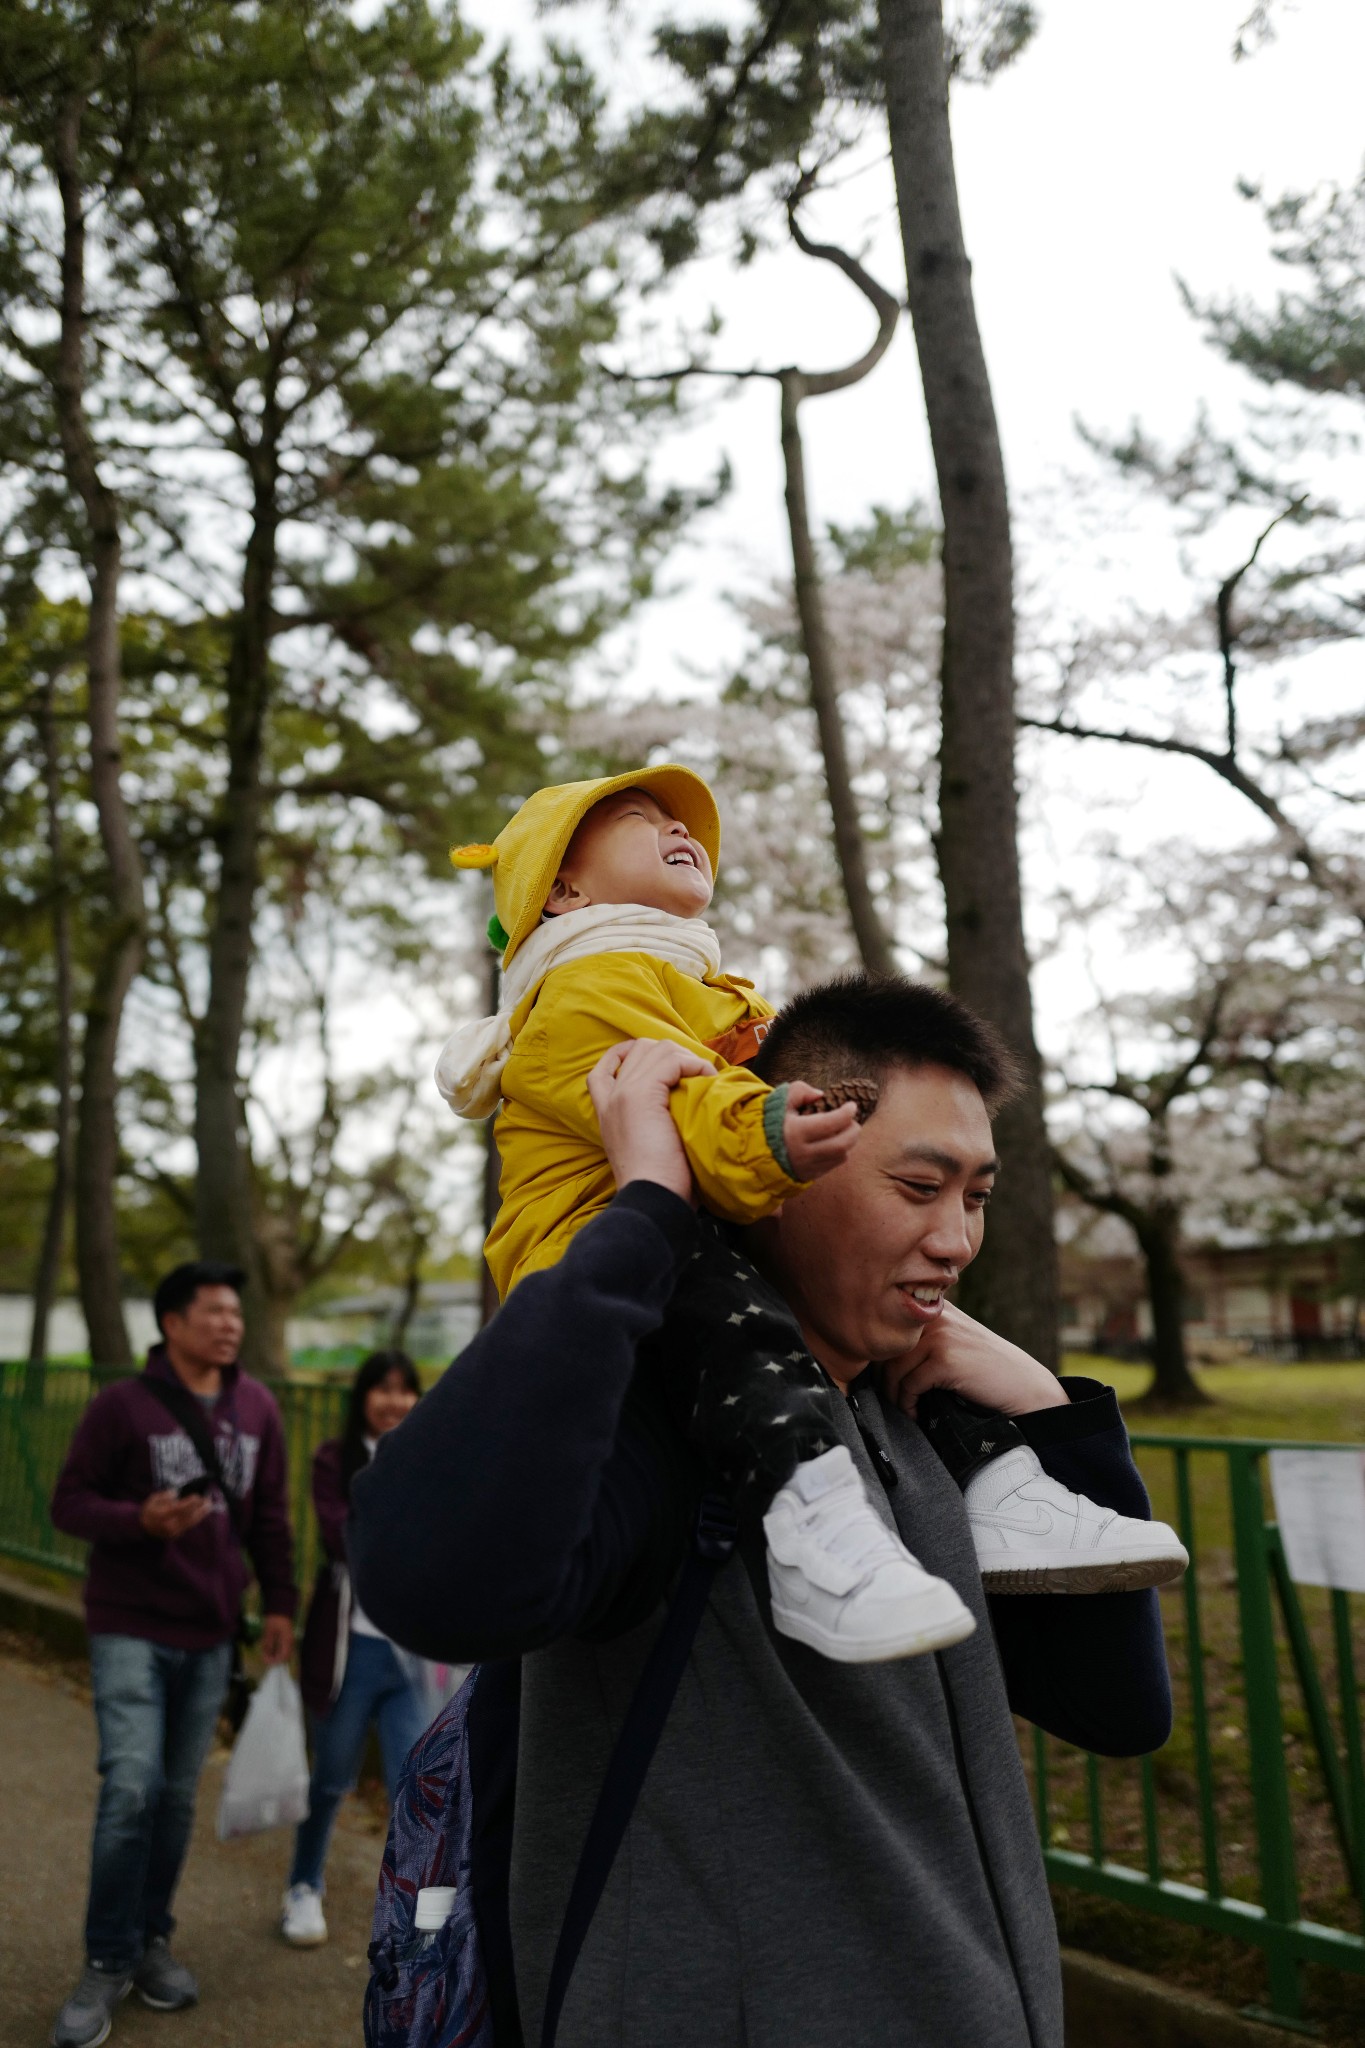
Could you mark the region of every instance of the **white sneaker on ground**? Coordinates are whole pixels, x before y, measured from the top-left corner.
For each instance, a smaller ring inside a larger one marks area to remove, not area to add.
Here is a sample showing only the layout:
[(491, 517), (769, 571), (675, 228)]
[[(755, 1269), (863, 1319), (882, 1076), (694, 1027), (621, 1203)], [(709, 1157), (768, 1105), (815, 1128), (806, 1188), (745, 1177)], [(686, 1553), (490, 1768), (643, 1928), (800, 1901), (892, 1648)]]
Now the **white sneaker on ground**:
[(294, 1947), (307, 1948), (323, 1945), (328, 1940), (328, 1931), (322, 1907), (322, 1893), (307, 1884), (298, 1883), (290, 1886), (284, 1895), (281, 1928), (284, 1940)]
[(836, 1661), (851, 1663), (883, 1661), (938, 1650), (967, 1637), (976, 1621), (950, 1584), (925, 1572), (873, 1507), (847, 1449), (841, 1445), (799, 1465), (791, 1480), (777, 1493), (764, 1519), (774, 1628)]
[(1138, 1520), (1101, 1507), (1046, 1475), (1033, 1449), (1019, 1445), (978, 1471), (966, 1485), (964, 1498), (986, 1591), (997, 1594), (1067, 1593), (1088, 1594), (1134, 1590), (1178, 1580), (1188, 1566), (1188, 1555), (1174, 1530), (1164, 1523)]

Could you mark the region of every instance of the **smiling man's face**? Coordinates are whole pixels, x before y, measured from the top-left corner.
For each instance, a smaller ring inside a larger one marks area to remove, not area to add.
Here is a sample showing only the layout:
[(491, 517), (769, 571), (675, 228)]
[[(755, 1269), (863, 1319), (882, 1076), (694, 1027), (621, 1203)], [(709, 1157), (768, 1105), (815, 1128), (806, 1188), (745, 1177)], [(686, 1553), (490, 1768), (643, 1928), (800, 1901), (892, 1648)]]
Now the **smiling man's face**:
[(571, 841), (545, 907), (553, 915), (601, 904), (636, 904), (689, 918), (701, 915), (710, 903), (714, 881), (705, 849), (653, 797), (640, 790), (623, 790), (603, 799), (587, 814)]
[(781, 1214), (752, 1228), (753, 1249), (796, 1313), (811, 1350), (836, 1381), (846, 1386), (870, 1361), (891, 1358), (906, 1350), (942, 1311), (944, 1295), (981, 1248), (987, 1203), (997, 1168), (989, 1117), (978, 1087), (962, 1073), (934, 1064), (893, 1070), (882, 1081), (878, 1104), (849, 1160), (784, 1205)]

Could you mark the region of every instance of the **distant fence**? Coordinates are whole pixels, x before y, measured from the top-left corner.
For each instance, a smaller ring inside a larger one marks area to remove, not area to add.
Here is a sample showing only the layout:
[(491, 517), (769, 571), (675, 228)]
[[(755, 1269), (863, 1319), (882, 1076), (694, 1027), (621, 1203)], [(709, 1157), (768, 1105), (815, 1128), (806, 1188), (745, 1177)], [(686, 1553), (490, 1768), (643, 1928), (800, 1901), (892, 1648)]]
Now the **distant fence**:
[[(126, 1375), (115, 1369), (59, 1364), (4, 1363), (0, 1365), (0, 1554), (74, 1576), (84, 1574), (86, 1545), (53, 1529), (48, 1513), (50, 1495), (76, 1423), (94, 1392)], [(281, 1409), (287, 1447), (290, 1507), (298, 1550), (298, 1582), (307, 1594), (316, 1572), (321, 1547), (310, 1497), (311, 1456), (321, 1442), (340, 1433), (348, 1395), (349, 1375), (338, 1383), (278, 1382), (271, 1389)]]
[[(1332, 1335), (1253, 1333), (1218, 1338), (1221, 1347), (1240, 1347), (1240, 1357), (1280, 1363), (1359, 1362), (1365, 1358), (1365, 1332)], [(1108, 1339), (1098, 1336), (1081, 1340), (1073, 1329), (1063, 1331), (1064, 1346), (1091, 1355), (1111, 1358), (1126, 1363), (1152, 1363), (1153, 1348), (1151, 1338)], [(1200, 1364), (1198, 1337), (1189, 1340), (1196, 1364)], [(1223, 1362), (1237, 1363), (1236, 1355)]]
[(1365, 1354), (1365, 1342), (1359, 1332), (1342, 1335), (1306, 1334), (1286, 1335), (1262, 1334), (1247, 1338), (1250, 1356), (1268, 1361), (1291, 1363), (1360, 1361)]
[(1142, 1435), (1132, 1438), (1158, 1514), (1176, 1525), (1193, 1561), (1183, 1584), (1162, 1597), (1177, 1714), (1172, 1740), (1158, 1755), (1129, 1762), (1095, 1758), (1030, 1729), (1024, 1738), (1046, 1863), (1051, 1879), (1250, 1944), (1265, 1958), (1265, 1996), (1257, 2015), (1296, 2021), (1303, 2015), (1305, 1963), (1365, 1974), (1365, 1784), (1357, 1676), (1358, 1595), (1295, 1585), (1289, 1578), (1278, 1528), (1268, 1514), (1267, 1452), (1280, 1446), (1272, 1441)]

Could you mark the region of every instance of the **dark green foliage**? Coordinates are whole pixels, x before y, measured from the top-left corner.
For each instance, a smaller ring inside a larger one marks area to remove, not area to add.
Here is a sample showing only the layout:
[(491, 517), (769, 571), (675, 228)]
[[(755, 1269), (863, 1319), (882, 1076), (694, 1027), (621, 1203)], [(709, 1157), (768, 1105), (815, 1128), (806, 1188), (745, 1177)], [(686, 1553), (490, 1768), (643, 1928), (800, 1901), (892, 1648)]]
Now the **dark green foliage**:
[(923, 505), (915, 501), (902, 512), (878, 505), (872, 507), (866, 521), (845, 528), (831, 522), (828, 535), (844, 572), (862, 571), (881, 581), (892, 577), (908, 565), (932, 562), (939, 553), (942, 535)]
[[(656, 104), (637, 109), (604, 158), (603, 191), (608, 204), (640, 204), (664, 268), (673, 269), (697, 255), (707, 214), (732, 204), (736, 253), (743, 262), (753, 256), (767, 231), (774, 198), (794, 186), (801, 166), (833, 156), (861, 133), (868, 116), (880, 114), (885, 102), (876, 8), (866, 0), (757, 0), (745, 17), (723, 21), (666, 20), (654, 34), (654, 49), (675, 89)], [(1023, 0), (965, 0), (946, 20), (950, 72), (964, 82), (984, 81), (1013, 61), (1037, 31), (1037, 12)]]
[[(0, 483), (10, 515), (0, 585), (66, 589), (87, 548), (54, 431), (58, 287), (52, 135), (63, 110), (79, 103), (87, 285), (83, 316), (88, 420), (105, 484), (119, 498), (125, 579), (122, 725), (124, 780), (147, 873), (151, 947), (126, 1060), (126, 1149), (144, 1201), (169, 1204), (165, 1232), (187, 1227), (193, 1058), (227, 1088), (229, 1125), (263, 1052), (324, 1021), (334, 992), (316, 984), (318, 936), (383, 977), (412, 971), (430, 942), (421, 895), (455, 839), (486, 836), (537, 780), (570, 665), (648, 591), (656, 562), (701, 495), (651, 488), (651, 422), (671, 419), (678, 401), (607, 377), (597, 364), (640, 283), (639, 237), (601, 202), (598, 86), (575, 53), (552, 49), (538, 71), (485, 51), (451, 6), (396, 0), (361, 19), (339, 0), (37, 0), (0, 18)], [(401, 1112), (402, 1075), (341, 1087), (328, 1069), (316, 1145), (252, 1124), (261, 1251), (282, 1300), (354, 1230), (421, 1207), (391, 1161), (368, 1178), (338, 1164), (349, 1127)], [(80, 663), (71, 670), (71, 773), (81, 776)], [(3, 861), (21, 881), (22, 783)], [(37, 1022), (15, 1033), (36, 1072), (44, 1062)], [(46, 1001), (40, 948), (29, 976), (35, 1020)], [(259, 941), (242, 987), (240, 931)]]
[[(1229, 358), (1266, 383), (1294, 385), (1305, 391), (1365, 398), (1365, 175), (1349, 188), (1329, 187), (1324, 193), (1287, 195), (1262, 206), (1277, 260), (1300, 273), (1300, 288), (1280, 294), (1269, 311), (1245, 301), (1200, 301), (1187, 291), (1187, 302), (1204, 323), (1211, 340)], [(1259, 188), (1243, 185), (1244, 197), (1261, 203)]]

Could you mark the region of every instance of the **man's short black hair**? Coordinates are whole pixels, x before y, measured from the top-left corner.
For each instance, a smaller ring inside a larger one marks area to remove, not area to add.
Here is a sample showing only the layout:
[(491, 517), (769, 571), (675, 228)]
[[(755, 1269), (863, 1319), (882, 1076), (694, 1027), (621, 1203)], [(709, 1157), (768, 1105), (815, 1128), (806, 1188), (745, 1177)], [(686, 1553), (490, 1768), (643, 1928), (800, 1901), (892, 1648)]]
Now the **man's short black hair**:
[(153, 1309), (158, 1329), (164, 1337), (166, 1314), (182, 1314), (190, 1307), (201, 1288), (228, 1286), (240, 1294), (245, 1283), (245, 1274), (241, 1268), (226, 1262), (207, 1260), (198, 1260), (183, 1263), (164, 1276), (157, 1285), (153, 1298)]
[(794, 997), (777, 1016), (752, 1065), (761, 1078), (774, 1085), (800, 1078), (821, 1089), (841, 1080), (863, 1077), (882, 1082), (894, 1069), (937, 1065), (963, 1074), (977, 1086), (991, 1117), (1019, 1091), (1024, 1069), (995, 1028), (946, 991), (894, 975), (880, 976), (857, 973), (811, 987)]

